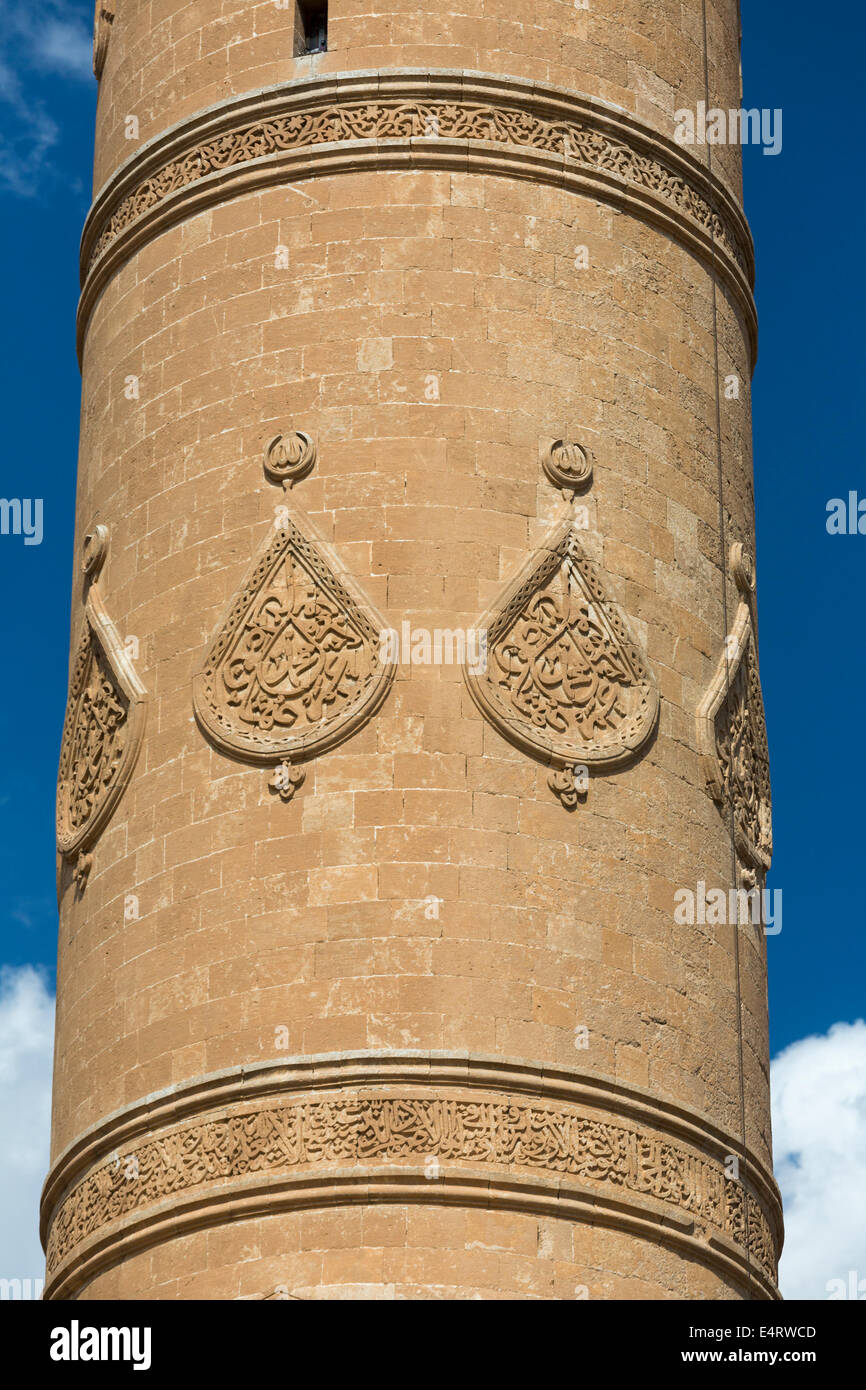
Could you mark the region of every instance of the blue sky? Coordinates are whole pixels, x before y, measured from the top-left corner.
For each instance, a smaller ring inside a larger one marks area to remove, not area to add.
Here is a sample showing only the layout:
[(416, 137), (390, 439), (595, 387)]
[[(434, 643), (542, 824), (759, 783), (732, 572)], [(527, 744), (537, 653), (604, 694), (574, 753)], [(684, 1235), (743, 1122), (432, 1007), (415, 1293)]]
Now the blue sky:
[[(864, 214), (859, 146), (862, 53), (866, 22), (859, 0), (841, 0), (826, 25), (805, 0), (743, 0), (745, 105), (784, 110), (783, 151), (775, 158), (746, 149), (746, 208), (757, 243), (761, 346), (753, 388), (762, 674), (771, 740), (776, 854), (769, 887), (784, 891), (784, 932), (769, 941), (772, 1051), (786, 1052), (785, 1097), (792, 1102), (779, 1124), (793, 1171), (805, 1163), (798, 1149), (818, 1140), (797, 1133), (797, 1058), (810, 1077), (852, 1072), (843, 1103), (861, 1115), (860, 1152), (866, 1139), (866, 1090), (856, 1090), (866, 1051), (855, 1021), (864, 1017), (866, 950), (857, 866), (863, 854), (861, 797), (866, 777), (866, 748), (858, 727), (866, 672), (861, 610), (866, 564), (866, 536), (829, 536), (825, 524), (828, 499), (866, 490), (863, 456), (864, 347), (861, 329)], [(47, 0), (37, 9), (21, 0), (0, 0), (0, 221), (5, 311), (4, 430), (0, 496), (44, 498), (44, 542), (27, 548), (20, 537), (0, 537), (6, 679), (2, 684), (0, 807), (0, 967), (36, 966), (52, 991), (56, 945), (54, 790), (67, 675), (72, 538), (80, 382), (74, 348), (78, 237), (89, 202), (95, 85), (90, 72), (91, 0)], [(860, 1208), (859, 1258), (866, 1278), (866, 1212)], [(809, 1196), (791, 1187), (794, 1229)]]
[[(0, 722), (0, 881), (2, 885), (0, 960), (7, 964), (40, 962), (53, 973), (56, 944), (52, 786), (56, 771), (67, 672), (75, 483), (80, 383), (75, 353), (74, 322), (78, 286), (77, 247), (89, 200), (96, 85), (90, 70), (90, 3), (48, 5), (55, 28), (34, 26), (32, 6), (1, 2), (0, 15), (0, 235), (6, 346), (2, 389), (6, 441), (0, 465), (0, 496), (44, 499), (44, 538), (41, 546), (24, 546), (20, 537), (0, 537), (0, 585), (4, 594), (3, 645), (20, 675), (4, 684)], [(26, 748), (21, 737), (22, 725), (28, 728)]]
[(863, 443), (866, 358), (862, 331), (864, 206), (855, 133), (860, 130), (861, 56), (866, 24), (862, 7), (850, 0), (834, 7), (834, 23), (816, 22), (815, 8), (800, 0), (781, 6), (754, 1), (743, 5), (745, 104), (784, 109), (784, 147), (780, 157), (764, 157), (756, 148), (745, 151), (746, 207), (757, 246), (760, 353), (753, 384), (761, 665), (771, 742), (776, 847), (771, 884), (784, 892), (784, 931), (770, 942), (771, 1037), (774, 1051), (809, 1032), (822, 1032), (835, 1020), (863, 1016), (866, 957), (863, 901), (856, 867), (863, 855), (862, 789), (866, 780), (866, 743), (856, 734), (866, 686), (866, 644), (862, 639), (866, 536), (830, 536), (826, 529), (828, 499), (866, 490)]

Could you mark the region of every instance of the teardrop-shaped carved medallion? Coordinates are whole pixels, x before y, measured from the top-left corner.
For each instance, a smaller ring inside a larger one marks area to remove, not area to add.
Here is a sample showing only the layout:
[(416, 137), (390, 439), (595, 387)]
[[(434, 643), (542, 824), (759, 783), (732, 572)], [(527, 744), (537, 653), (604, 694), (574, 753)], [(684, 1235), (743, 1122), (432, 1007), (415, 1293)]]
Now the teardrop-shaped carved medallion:
[(75, 861), (76, 879), (81, 888), (90, 866), (89, 850), (109, 820), (131, 776), (140, 748), (145, 725), (147, 692), (138, 677), (116, 629), (104, 607), (95, 582), (108, 543), (105, 528), (97, 527), (85, 540), (83, 568), (93, 581), (85, 606), (83, 632), (79, 642), (71, 676), (59, 763), (56, 822), (58, 849), (66, 859)]
[(579, 542), (571, 513), (551, 533), (478, 625), (487, 632), (488, 667), (482, 674), (464, 666), (466, 683), (479, 708), (508, 739), (553, 767), (550, 786), (570, 809), (585, 789), (574, 777), (575, 769), (612, 769), (630, 759), (649, 739), (655, 727), (659, 705), (657, 686), (633, 638)]
[(736, 849), (741, 860), (754, 874), (768, 871), (773, 854), (772, 807), (766, 720), (759, 671), (754, 612), (754, 573), (750, 557), (737, 545), (731, 550), (731, 567), (742, 595), (732, 629), (712, 681), (698, 709), (697, 721), (699, 746), (704, 756), (708, 788), (717, 804), (732, 815)]
[(314, 757), (344, 741), (372, 716), (384, 700), (395, 675), (396, 664), (380, 659), (383, 621), (300, 508), (280, 507), (277, 522), (212, 642), (193, 684), (194, 708), (201, 727), (223, 751), (260, 764), (280, 764), (270, 785), (287, 801), (302, 779), (291, 764)]

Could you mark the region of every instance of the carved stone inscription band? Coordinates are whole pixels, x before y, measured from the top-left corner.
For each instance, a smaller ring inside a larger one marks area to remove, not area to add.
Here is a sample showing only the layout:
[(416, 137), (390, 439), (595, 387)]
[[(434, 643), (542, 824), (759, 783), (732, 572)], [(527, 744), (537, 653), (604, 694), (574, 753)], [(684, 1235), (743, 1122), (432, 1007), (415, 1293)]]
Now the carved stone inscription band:
[(312, 1066), (296, 1078), (277, 1065), (251, 1077), (219, 1078), (192, 1097), (155, 1098), (136, 1118), (117, 1117), (91, 1145), (62, 1159), (45, 1188), (44, 1211), (51, 1296), (66, 1296), (85, 1269), (117, 1256), (117, 1245), (206, 1224), (208, 1211), (230, 1202), (242, 1217), (267, 1189), (267, 1209), (358, 1201), (448, 1201), (460, 1186), (463, 1201), (474, 1201), (587, 1219), (688, 1243), (694, 1254), (774, 1298), (779, 1219), (775, 1194), (760, 1169), (748, 1183), (725, 1176), (725, 1144), (715, 1134), (671, 1121), (660, 1106), (640, 1094), (622, 1116), (624, 1094), (605, 1095), (603, 1085), (543, 1073), (527, 1064), (519, 1073), (491, 1060), (473, 1072), (469, 1060), (392, 1058), (389, 1068), (359, 1057)]
[(610, 201), (662, 227), (717, 268), (742, 305), (755, 352), (756, 324), (751, 290), (754, 269), (751, 239), (743, 214), (726, 188), (695, 160), (627, 114), (567, 91), (523, 81), (444, 71), (410, 75), (394, 70), (304, 81), (219, 104), (177, 126), (133, 155), (103, 188), (89, 213), (82, 240), (82, 297), (79, 309), (79, 344), (96, 297), (114, 270), (143, 242), (180, 219), (234, 194), (272, 183), (363, 168), (438, 168), (495, 173), (552, 183)]

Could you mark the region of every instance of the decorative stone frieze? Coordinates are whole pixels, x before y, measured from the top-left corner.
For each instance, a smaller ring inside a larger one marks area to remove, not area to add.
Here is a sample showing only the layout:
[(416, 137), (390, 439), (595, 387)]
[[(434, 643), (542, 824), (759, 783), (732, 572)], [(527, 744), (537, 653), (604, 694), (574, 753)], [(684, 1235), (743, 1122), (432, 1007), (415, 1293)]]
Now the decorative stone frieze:
[(566, 186), (610, 201), (659, 224), (715, 264), (743, 303), (754, 348), (753, 253), (746, 221), (727, 189), (677, 146), (623, 112), (563, 90), (525, 81), (442, 71), (419, 74), (391, 70), (296, 82), (207, 110), (135, 153), (102, 190), (89, 214), (82, 239), (82, 301), (79, 314), (80, 340), (94, 299), (115, 265), (164, 226), (236, 191), (303, 177), (369, 168), (437, 167), (506, 174)]
[[(382, 1067), (370, 1056), (306, 1060), (296, 1076), (276, 1063), (253, 1070), (247, 1084), (259, 1097), (247, 1096), (242, 1077), (218, 1076), (186, 1095), (183, 1088), (152, 1104), (148, 1134), (140, 1133), (144, 1109), (116, 1116), (89, 1151), (60, 1166), (45, 1188), (49, 1283), (58, 1286), (63, 1268), (84, 1244), (105, 1259), (132, 1236), (147, 1240), (149, 1228), (159, 1229), (164, 1203), (169, 1198), (185, 1230), (207, 1219), (212, 1202), (225, 1206), (235, 1193), (240, 1211), (257, 1190), (268, 1187), (271, 1211), (298, 1201), (306, 1205), (368, 1199), (371, 1188), (384, 1200), (403, 1200), (420, 1167), (423, 1184), (410, 1188), (416, 1200), (443, 1200), (462, 1183), (465, 1201), (477, 1175), (484, 1175), (484, 1204), (524, 1207), (588, 1200), (597, 1203), (596, 1219), (615, 1226), (643, 1220), (691, 1242), (698, 1257), (758, 1268), (767, 1296), (774, 1296), (778, 1218), (777, 1197), (758, 1168), (746, 1182), (726, 1177), (726, 1138), (679, 1121), (644, 1095), (609, 1091), (596, 1077), (584, 1083), (578, 1074), (505, 1067), (494, 1059), (418, 1058), (393, 1054)], [(218, 1112), (209, 1114), (209, 1090), (218, 1090)], [(559, 1196), (543, 1184), (553, 1179)]]

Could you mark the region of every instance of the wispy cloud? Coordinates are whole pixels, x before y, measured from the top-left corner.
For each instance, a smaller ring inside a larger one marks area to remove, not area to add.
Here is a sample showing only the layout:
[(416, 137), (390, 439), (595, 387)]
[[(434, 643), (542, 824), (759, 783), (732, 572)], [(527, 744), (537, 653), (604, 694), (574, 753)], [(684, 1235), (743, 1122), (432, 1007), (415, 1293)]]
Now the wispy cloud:
[(866, 1021), (835, 1024), (826, 1035), (806, 1038), (789, 1046), (774, 1060), (772, 1068), (775, 1169), (784, 1200), (786, 1235), (780, 1278), (783, 1295), (793, 1299), (847, 1298), (862, 1280), (861, 1299), (866, 1293), (866, 1190), (862, 1179), (866, 1166)]
[(53, 922), (56, 916), (56, 906), (52, 898), (47, 895), (33, 897), (17, 897), (12, 899), (7, 908), (7, 913), (10, 920), (28, 930), (47, 921)]
[(41, 1186), (47, 1171), (49, 1152), (50, 1102), (54, 1016), (54, 1001), (40, 972), (30, 966), (0, 969), (0, 1227), (3, 1231), (1, 1279), (40, 1279), (45, 1265), (38, 1237), (38, 1205)]
[(56, 178), (58, 173), (50, 157), (60, 138), (60, 123), (52, 113), (51, 79), (76, 82), (91, 81), (91, 36), (84, 10), (66, 0), (42, 0), (38, 7), (19, 0), (0, 0), (0, 189), (20, 197), (34, 197), (46, 179)]
[(32, 40), (31, 60), (34, 66), (46, 72), (92, 82), (92, 37), (85, 22), (77, 16), (61, 18), (50, 18), (43, 24), (34, 27), (31, 32)]
[(59, 131), (56, 124), (44, 110), (37, 109), (29, 114), (26, 128), (14, 131), (10, 136), (0, 130), (0, 187), (20, 197), (31, 197), (37, 192), (41, 178), (53, 171), (47, 157), (50, 150), (56, 145)]

